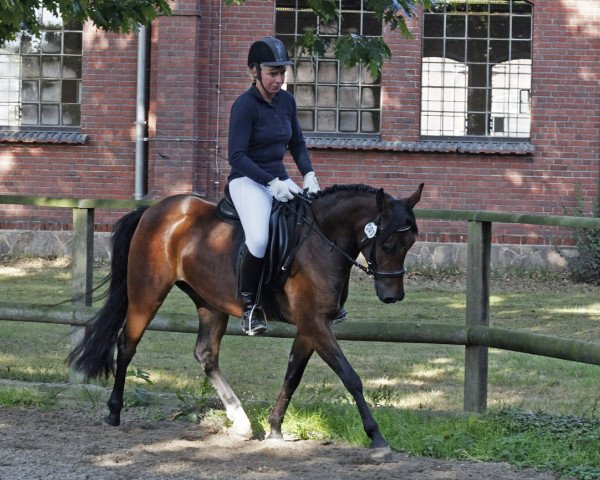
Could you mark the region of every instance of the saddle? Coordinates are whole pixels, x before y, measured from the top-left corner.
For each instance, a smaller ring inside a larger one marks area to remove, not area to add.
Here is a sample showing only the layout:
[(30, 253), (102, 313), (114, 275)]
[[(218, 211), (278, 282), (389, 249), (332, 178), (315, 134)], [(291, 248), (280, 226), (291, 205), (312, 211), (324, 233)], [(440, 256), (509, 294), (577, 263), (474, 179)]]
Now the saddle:
[[(274, 200), (270, 216), (269, 237), (262, 283), (263, 293), (266, 289), (272, 292), (281, 290), (289, 275), (289, 268), (294, 257), (299, 248), (308, 236), (308, 230), (304, 231), (303, 227), (308, 217), (312, 221), (313, 217), (309, 202), (305, 197), (297, 196), (295, 198), (285, 203)], [(235, 244), (233, 257), (234, 267), (237, 275), (237, 258), (244, 239), (240, 220), (230, 195), (228, 187), (226, 186), (224, 196), (217, 205), (216, 214), (219, 219), (235, 226), (238, 231), (240, 240)]]

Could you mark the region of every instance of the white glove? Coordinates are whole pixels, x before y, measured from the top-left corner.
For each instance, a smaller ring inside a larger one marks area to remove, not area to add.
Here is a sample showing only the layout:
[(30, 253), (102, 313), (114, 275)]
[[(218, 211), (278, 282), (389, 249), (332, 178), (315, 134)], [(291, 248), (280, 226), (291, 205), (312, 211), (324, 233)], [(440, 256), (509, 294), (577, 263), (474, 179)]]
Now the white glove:
[(304, 180), (303, 184), (303, 188), (308, 190), (308, 194), (313, 194), (317, 193), (320, 189), (319, 185), (316, 178), (314, 171), (311, 171), (306, 174), (303, 179)]
[(268, 187), (276, 199), (282, 202), (286, 202), (294, 198), (294, 196), (288, 185), (284, 182), (276, 178), (268, 183), (269, 187)]

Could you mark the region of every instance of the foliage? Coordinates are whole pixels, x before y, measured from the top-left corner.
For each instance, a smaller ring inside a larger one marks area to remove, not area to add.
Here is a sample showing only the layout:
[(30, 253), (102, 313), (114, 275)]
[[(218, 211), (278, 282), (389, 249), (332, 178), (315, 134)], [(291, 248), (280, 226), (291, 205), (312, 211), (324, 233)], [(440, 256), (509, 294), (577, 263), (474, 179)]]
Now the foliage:
[[(58, 0), (0, 0), (0, 43), (14, 39), (21, 29), (38, 35), (41, 27), (38, 16), (38, 9), (41, 3), (46, 9), (55, 14), (60, 13), (65, 23), (91, 21), (99, 28), (117, 33), (130, 33), (136, 31), (140, 25), (149, 24), (159, 15), (169, 15), (171, 11), (168, 0), (80, 0), (76, 1)], [(335, 35), (324, 35), (314, 29), (306, 29), (303, 35), (299, 37), (296, 46), (299, 53), (306, 53), (313, 58), (322, 57), (327, 49), (331, 49), (343, 65), (350, 68), (357, 64), (365, 64), (373, 77), (377, 78), (384, 62), (391, 59), (390, 49), (380, 37), (368, 37), (351, 33), (337, 31)], [(365, 7), (375, 12), (376, 17), (392, 30), (399, 30), (404, 36), (411, 37), (407, 21), (415, 16), (418, 6), (422, 5), (425, 10), (432, 8), (435, 0), (366, 0)], [(337, 25), (340, 15), (338, 0), (308, 0), (309, 6), (319, 17), (322, 25)], [(246, 0), (225, 0), (226, 5), (242, 5)]]
[[(583, 283), (590, 283), (600, 285), (600, 229), (576, 229), (574, 233), (578, 256), (569, 259), (568, 261), (572, 277), (575, 281)], [(596, 218), (600, 218), (600, 180), (597, 181), (597, 195), (592, 207), (592, 216)], [(584, 207), (580, 191), (577, 189), (576, 194), (578, 205), (573, 213), (575, 216), (584, 216)]]
[(170, 14), (171, 10), (167, 0), (96, 0), (68, 0), (0, 0), (0, 43), (9, 40), (13, 40), (21, 30), (28, 31), (38, 36), (41, 27), (38, 15), (40, 4), (47, 10), (56, 15), (60, 13), (65, 24), (90, 20), (99, 28), (118, 33), (130, 33), (136, 30), (140, 24), (148, 24), (160, 14)]

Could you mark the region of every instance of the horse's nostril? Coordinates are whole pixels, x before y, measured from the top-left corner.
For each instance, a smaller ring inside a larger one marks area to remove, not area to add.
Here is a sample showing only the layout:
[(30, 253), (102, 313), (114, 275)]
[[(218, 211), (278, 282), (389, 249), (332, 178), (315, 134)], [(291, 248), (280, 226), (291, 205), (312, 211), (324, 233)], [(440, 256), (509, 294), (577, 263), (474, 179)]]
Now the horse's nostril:
[(383, 300), (383, 302), (387, 304), (394, 303), (398, 300), (397, 299), (393, 297), (385, 297)]

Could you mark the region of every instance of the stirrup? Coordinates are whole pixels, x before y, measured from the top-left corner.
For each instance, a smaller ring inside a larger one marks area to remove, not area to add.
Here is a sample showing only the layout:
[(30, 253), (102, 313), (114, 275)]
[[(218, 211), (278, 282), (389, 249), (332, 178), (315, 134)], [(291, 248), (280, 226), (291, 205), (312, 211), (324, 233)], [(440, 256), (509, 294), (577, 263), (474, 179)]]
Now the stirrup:
[(255, 304), (250, 310), (244, 312), (241, 321), (241, 328), (248, 336), (252, 336), (265, 333), (267, 330), (267, 321), (266, 316), (262, 308)]

